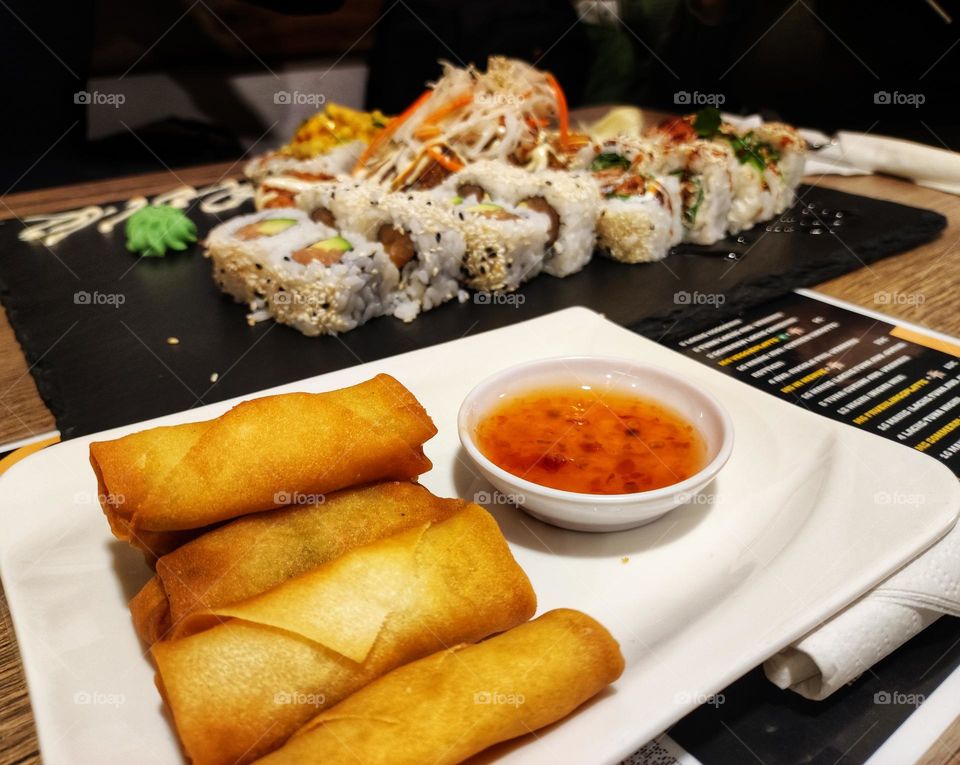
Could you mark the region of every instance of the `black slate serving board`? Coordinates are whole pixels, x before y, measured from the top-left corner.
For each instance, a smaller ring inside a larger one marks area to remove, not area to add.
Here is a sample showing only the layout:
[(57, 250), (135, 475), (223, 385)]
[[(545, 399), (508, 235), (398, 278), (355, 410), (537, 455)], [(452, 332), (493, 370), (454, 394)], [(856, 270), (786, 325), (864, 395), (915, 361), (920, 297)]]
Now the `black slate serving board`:
[[(800, 187), (798, 204), (779, 219), (709, 248), (684, 248), (660, 263), (632, 266), (597, 258), (580, 274), (564, 279), (541, 276), (501, 303), (495, 296), (472, 296), (468, 303), (450, 303), (407, 324), (385, 317), (338, 337), (308, 338), (291, 329), (268, 321), (250, 327), (244, 319), (248, 309), (221, 295), (212, 283), (210, 262), (200, 256), (199, 249), (139, 261), (124, 249), (122, 226), (107, 236), (91, 226), (50, 247), (18, 240), (24, 224), (14, 219), (0, 224), (0, 296), (39, 388), (65, 439), (219, 400), (495, 328), (574, 305), (582, 305), (601, 312), (614, 321), (656, 340), (669, 333), (689, 332), (799, 287), (812, 285), (935, 238), (947, 222), (935, 212), (820, 188)], [(203, 234), (218, 221), (193, 207), (188, 211)]]

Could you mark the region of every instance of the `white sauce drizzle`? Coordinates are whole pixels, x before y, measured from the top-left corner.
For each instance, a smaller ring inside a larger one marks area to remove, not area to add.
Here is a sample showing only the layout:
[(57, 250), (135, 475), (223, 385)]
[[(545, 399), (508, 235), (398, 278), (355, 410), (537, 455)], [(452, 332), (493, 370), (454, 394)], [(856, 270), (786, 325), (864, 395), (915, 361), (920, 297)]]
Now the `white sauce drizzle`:
[(194, 200), (200, 200), (199, 209), (206, 214), (215, 214), (234, 209), (253, 197), (254, 191), (250, 182), (228, 179), (199, 189), (188, 186), (182, 186), (160, 194), (148, 201), (146, 197), (136, 196), (127, 200), (122, 210), (112, 205), (104, 206), (92, 205), (74, 210), (30, 216), (24, 219), (25, 226), (18, 236), (21, 242), (40, 242), (49, 247), (57, 244), (73, 234), (96, 223), (98, 232), (106, 235), (112, 233), (118, 225), (149, 204), (156, 206), (167, 204), (179, 209), (185, 209)]

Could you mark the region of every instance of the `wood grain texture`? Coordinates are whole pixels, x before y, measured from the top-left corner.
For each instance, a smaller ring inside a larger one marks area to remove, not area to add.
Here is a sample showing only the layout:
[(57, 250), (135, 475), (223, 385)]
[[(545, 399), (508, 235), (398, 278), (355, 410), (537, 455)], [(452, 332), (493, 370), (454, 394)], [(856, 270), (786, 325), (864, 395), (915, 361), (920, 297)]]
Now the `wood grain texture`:
[(960, 716), (958, 716), (940, 737), (918, 761), (916, 765), (960, 765)]
[[(960, 198), (891, 178), (874, 176), (849, 178), (811, 177), (806, 180), (817, 185), (935, 210), (948, 217), (948, 227), (939, 239), (896, 257), (889, 258), (816, 287), (825, 294), (950, 334), (960, 335), (960, 312), (956, 307), (956, 294), (960, 279), (960, 264), (956, 252), (960, 236)], [(115, 200), (138, 194), (153, 195), (183, 184), (202, 185), (240, 174), (242, 163), (235, 162), (129, 177), (23, 193), (0, 198), (0, 218), (17, 217)], [(0, 756), (0, 765), (40, 763), (37, 744), (18, 651), (4, 596), (0, 593)], [(54, 420), (37, 394), (22, 354), (4, 314), (0, 318), (0, 413), (0, 443), (51, 429)], [(960, 722), (955, 722), (923, 760), (924, 765), (937, 765), (960, 762)]]

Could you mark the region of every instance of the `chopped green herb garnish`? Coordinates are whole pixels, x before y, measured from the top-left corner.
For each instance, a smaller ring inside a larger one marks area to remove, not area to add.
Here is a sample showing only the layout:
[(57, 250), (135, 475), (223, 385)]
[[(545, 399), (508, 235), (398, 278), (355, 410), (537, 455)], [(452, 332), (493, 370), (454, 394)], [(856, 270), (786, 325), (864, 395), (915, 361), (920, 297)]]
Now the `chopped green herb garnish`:
[(125, 226), (126, 242), (127, 249), (144, 257), (163, 257), (168, 250), (184, 251), (191, 243), (198, 241), (196, 226), (182, 210), (168, 205), (143, 207), (128, 219)]
[(619, 154), (613, 153), (601, 153), (592, 161), (589, 167), (590, 171), (596, 172), (614, 168), (628, 169), (631, 163), (627, 158)]
[(721, 116), (720, 111), (716, 107), (710, 106), (700, 110), (695, 114), (692, 126), (701, 138), (713, 138), (718, 132), (721, 125)]
[(698, 212), (702, 204), (704, 197), (704, 191), (701, 177), (694, 177), (689, 180), (695, 187), (694, 198), (692, 204), (686, 204), (683, 213), (684, 224), (688, 227), (691, 227), (695, 224)]
[(778, 151), (771, 145), (758, 139), (755, 133), (751, 131), (742, 136), (730, 135), (724, 136), (729, 142), (740, 164), (750, 164), (761, 174), (766, 170), (767, 166), (779, 161), (780, 156)]

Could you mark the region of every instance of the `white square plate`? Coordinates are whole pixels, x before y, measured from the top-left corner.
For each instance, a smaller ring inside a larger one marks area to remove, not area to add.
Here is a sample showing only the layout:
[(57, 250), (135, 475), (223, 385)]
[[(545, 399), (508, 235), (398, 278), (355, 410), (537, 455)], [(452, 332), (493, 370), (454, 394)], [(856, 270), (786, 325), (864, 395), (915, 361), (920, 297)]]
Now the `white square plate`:
[[(555, 529), (495, 501), (489, 504), (539, 596), (540, 611), (562, 606), (581, 609), (602, 621), (620, 642), (627, 662), (626, 672), (610, 691), (534, 739), (498, 749), (506, 762), (615, 763), (783, 646), (804, 634), (934, 542), (953, 524), (960, 509), (960, 484), (945, 466), (910, 449), (790, 406), (617, 326), (586, 309), (572, 308), (513, 326), (265, 391), (322, 391), (356, 383), (382, 371), (394, 375), (418, 396), (440, 429), (426, 449), (435, 466), (422, 482), (439, 495), (490, 496), (490, 487), (477, 478), (457, 440), (456, 417), (460, 402), (477, 381), (506, 366), (533, 358), (572, 354), (618, 355), (676, 370), (715, 394), (729, 410), (737, 432), (733, 456), (705, 495), (654, 523), (633, 531), (594, 535)], [(52, 446), (14, 466), (0, 481), (0, 567), (24, 662), (45, 763), (181, 763), (179, 747), (153, 684), (153, 671), (133, 630), (125, 603), (150, 575), (137, 553), (113, 539), (95, 498), (96, 483), (88, 462), (89, 441), (117, 437), (146, 427), (214, 417), (237, 402), (232, 400)]]

